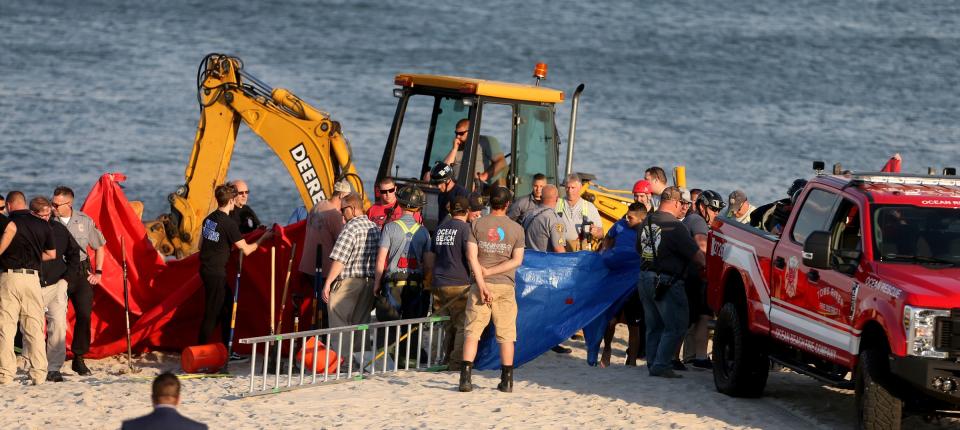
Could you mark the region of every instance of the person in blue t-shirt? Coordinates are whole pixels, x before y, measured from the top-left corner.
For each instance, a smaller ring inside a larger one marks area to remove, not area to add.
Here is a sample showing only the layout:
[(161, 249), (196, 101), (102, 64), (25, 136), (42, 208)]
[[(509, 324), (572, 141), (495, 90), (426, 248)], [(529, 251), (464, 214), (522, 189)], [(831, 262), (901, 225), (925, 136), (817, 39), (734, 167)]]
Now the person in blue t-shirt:
[[(639, 264), (641, 259), (636, 250), (636, 245), (638, 234), (638, 229), (642, 227), (647, 214), (647, 208), (643, 203), (635, 202), (629, 206), (627, 214), (610, 228), (603, 241), (601, 255), (607, 267), (613, 268), (631, 264)], [(609, 366), (612, 352), (612, 342), (616, 326), (620, 322), (627, 324), (629, 332), (626, 365), (635, 366), (638, 357), (644, 357), (644, 317), (642, 303), (636, 290), (633, 290), (617, 317), (611, 320), (604, 337), (603, 348), (600, 363), (601, 368)]]

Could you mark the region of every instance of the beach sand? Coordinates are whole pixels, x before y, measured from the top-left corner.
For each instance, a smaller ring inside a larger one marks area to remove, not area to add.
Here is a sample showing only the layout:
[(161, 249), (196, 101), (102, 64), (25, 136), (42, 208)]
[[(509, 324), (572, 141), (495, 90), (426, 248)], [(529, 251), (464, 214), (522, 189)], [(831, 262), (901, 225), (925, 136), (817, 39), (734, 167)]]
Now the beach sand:
[[(763, 399), (735, 399), (715, 392), (711, 372), (691, 369), (676, 380), (648, 377), (645, 367), (623, 367), (624, 327), (619, 327), (612, 367), (606, 369), (587, 367), (582, 341), (567, 341), (575, 351), (567, 356), (549, 352), (516, 371), (514, 393), (508, 394), (498, 392), (499, 371), (475, 372), (474, 383), (478, 388), (472, 393), (457, 393), (458, 373), (409, 371), (357, 381), (315, 387), (264, 396), (240, 398), (250, 385), (246, 376), (184, 380), (180, 412), (215, 429), (280, 428), (433, 428), (628, 428), (683, 429), (788, 429), (853, 428), (853, 391), (825, 387), (813, 379), (787, 371), (772, 372)], [(61, 428), (119, 428), (121, 421), (151, 412), (149, 396), (152, 377), (165, 370), (179, 371), (179, 355), (153, 352), (135, 358), (135, 364), (142, 369), (139, 373), (127, 374), (125, 356), (87, 361), (95, 375), (81, 378), (64, 366), (65, 383), (26, 386), (22, 373), (16, 383), (0, 387), (0, 422), (13, 424), (12, 428), (42, 429)], [(960, 421), (952, 420), (929, 424), (918, 418), (910, 418), (904, 427), (912, 430), (954, 428)], [(245, 376), (249, 371), (249, 362), (232, 365), (232, 373)]]

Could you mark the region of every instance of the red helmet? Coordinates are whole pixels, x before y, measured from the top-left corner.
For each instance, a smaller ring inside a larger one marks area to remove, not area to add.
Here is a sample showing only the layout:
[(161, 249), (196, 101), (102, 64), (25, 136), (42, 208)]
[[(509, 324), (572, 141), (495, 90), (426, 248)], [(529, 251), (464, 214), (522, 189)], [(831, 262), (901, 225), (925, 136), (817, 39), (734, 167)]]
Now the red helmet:
[(653, 193), (651, 185), (647, 180), (639, 180), (634, 184), (633, 189), (633, 194), (642, 193), (651, 194)]

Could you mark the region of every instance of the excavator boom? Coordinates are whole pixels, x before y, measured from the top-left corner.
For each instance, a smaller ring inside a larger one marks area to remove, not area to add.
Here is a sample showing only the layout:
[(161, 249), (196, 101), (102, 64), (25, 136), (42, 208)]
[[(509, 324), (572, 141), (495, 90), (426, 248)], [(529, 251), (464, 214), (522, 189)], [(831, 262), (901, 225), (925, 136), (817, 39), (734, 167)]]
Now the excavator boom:
[(162, 254), (181, 258), (198, 251), (200, 229), (203, 219), (217, 207), (213, 189), (226, 180), (240, 122), (244, 123), (270, 147), (288, 170), (307, 209), (332, 194), (334, 181), (344, 178), (350, 182), (353, 189), (361, 194), (368, 205), (362, 182), (356, 172), (349, 144), (344, 137), (339, 123), (332, 120), (328, 114), (314, 108), (286, 89), (273, 89), (243, 70), (241, 59), (221, 54), (210, 54), (204, 58), (198, 73), (198, 101), (201, 107), (201, 115), (192, 151), (185, 173), (185, 183), (168, 196), (172, 211), (147, 224), (148, 236)]

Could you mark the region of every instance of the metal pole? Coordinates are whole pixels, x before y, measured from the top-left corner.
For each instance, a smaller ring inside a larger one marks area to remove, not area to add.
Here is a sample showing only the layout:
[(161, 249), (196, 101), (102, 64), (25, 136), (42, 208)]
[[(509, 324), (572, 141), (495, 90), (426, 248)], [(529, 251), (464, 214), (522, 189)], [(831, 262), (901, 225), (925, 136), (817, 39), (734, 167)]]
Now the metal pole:
[(252, 392), (254, 391), (255, 367), (256, 367), (256, 355), (257, 347), (258, 343), (253, 343), (252, 348), (251, 362), (250, 373), (250, 386), (249, 391)]
[(292, 382), (293, 357), (295, 345), (295, 338), (289, 339), (288, 354), (288, 372), (287, 387), (291, 386)]
[(305, 374), (305, 357), (307, 346), (306, 337), (304, 337), (301, 343), (301, 355), (300, 374), (300, 378), (299, 385), (303, 385), (303, 382)]
[[(342, 344), (343, 332), (341, 331), (338, 335), (337, 356), (339, 360), (342, 360)], [(336, 380), (340, 380), (340, 377), (339, 362), (337, 368)]]
[(412, 336), (410, 336), (410, 333), (412, 325), (407, 323), (407, 334), (406, 332), (407, 340), (407, 346), (405, 356), (405, 370), (409, 370), (409, 364)]
[(268, 367), (270, 352), (270, 342), (264, 342), (265, 344), (264, 360), (263, 369), (263, 381), (262, 390), (266, 391), (267, 383)]
[(574, 150), (577, 116), (580, 96), (584, 89), (585, 85), (581, 83), (575, 91), (572, 100), (572, 107), (568, 137), (567, 155), (564, 173), (565, 176), (571, 174), (572, 170)]
[[(331, 333), (328, 332), (325, 346), (324, 379), (325, 383), (328, 379), (329, 374), (330, 352), (330, 345)], [(316, 346), (315, 348), (315, 356), (316, 354)], [(337, 360), (339, 362), (339, 356)]]
[(399, 349), (401, 341), (401, 327), (398, 323), (396, 326), (396, 334), (397, 340), (395, 343), (395, 359), (394, 372), (397, 372), (399, 369), (399, 363), (400, 353)]
[(422, 327), (422, 323), (418, 323), (418, 341), (417, 346), (418, 348), (416, 356), (416, 364), (415, 368), (420, 368), (421, 353), (423, 346), (423, 340), (422, 336), (423, 332)]
[(367, 330), (363, 328), (361, 335), (361, 349), (360, 360), (361, 366), (358, 372), (362, 377), (364, 370), (364, 361), (366, 336)]
[[(431, 342), (431, 348), (432, 346), (433, 340), (434, 326), (435, 324), (431, 322), (430, 325), (429, 335)], [(432, 366), (431, 365), (431, 361), (432, 353), (428, 353), (427, 366), (428, 367)], [(439, 361), (439, 347), (438, 349), (438, 363)]]
[[(318, 350), (319, 336), (315, 335), (314, 337), (313, 354), (313, 360), (312, 382), (310, 383), (314, 384), (316, 383), (317, 373), (316, 369), (318, 356)], [(327, 358), (329, 355), (329, 350), (325, 347)]]

